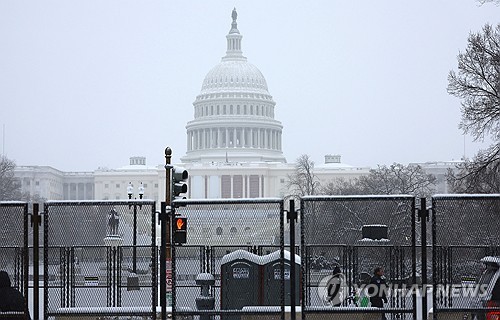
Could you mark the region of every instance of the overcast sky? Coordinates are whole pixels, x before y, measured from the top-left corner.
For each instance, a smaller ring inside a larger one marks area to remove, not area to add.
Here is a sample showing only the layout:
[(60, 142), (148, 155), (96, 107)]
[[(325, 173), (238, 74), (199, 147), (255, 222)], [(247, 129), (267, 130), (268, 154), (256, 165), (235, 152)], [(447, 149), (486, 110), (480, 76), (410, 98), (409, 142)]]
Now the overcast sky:
[(289, 163), (302, 154), (309, 154), (317, 164), (323, 163), (324, 154), (341, 154), (343, 163), (359, 166), (374, 166), (381, 164), (456, 160), (465, 155), (470, 157), (485, 144), (474, 143), (457, 128), (460, 118), (460, 101), (446, 92), (448, 71), (457, 67), (456, 57), (460, 50), (464, 50), (469, 32), (480, 30), (485, 23), (500, 23), (500, 7), (490, 4), (480, 6), (475, 0), (363, 1), (227, 0), (131, 1), (117, 0), (43, 1), (1, 0), (0, 5), (0, 123), (2, 131), (1, 151), (19, 165), (48, 165), (64, 171), (91, 171), (101, 167), (115, 168), (128, 164), (129, 156), (146, 156), (149, 165), (164, 164), (164, 147), (171, 146), (175, 163), (186, 153), (186, 123), (193, 118), (193, 102), (208, 71), (218, 63), (226, 50), (226, 35), (230, 29), (232, 8), (237, 7), (244, 56), (261, 70), (276, 103), (275, 118), (283, 123), (283, 151)]

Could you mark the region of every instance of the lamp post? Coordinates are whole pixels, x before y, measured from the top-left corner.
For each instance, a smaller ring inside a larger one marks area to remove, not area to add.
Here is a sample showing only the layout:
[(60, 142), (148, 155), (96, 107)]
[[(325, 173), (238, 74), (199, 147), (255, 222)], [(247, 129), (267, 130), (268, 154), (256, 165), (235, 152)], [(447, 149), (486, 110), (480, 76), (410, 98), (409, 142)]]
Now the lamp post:
[[(136, 250), (137, 242), (137, 205), (135, 202), (133, 205), (134, 208), (133, 213), (133, 262), (132, 269), (135, 274), (137, 270), (137, 254)], [(134, 192), (134, 188), (131, 182), (130, 181), (128, 187), (127, 185), (127, 190), (128, 198), (131, 200)], [(138, 189), (138, 194), (140, 199), (143, 199), (144, 191), (144, 187), (141, 181), (139, 188)], [(139, 205), (140, 209), (142, 208), (142, 205)], [(129, 204), (129, 208), (130, 210), (130, 206)]]

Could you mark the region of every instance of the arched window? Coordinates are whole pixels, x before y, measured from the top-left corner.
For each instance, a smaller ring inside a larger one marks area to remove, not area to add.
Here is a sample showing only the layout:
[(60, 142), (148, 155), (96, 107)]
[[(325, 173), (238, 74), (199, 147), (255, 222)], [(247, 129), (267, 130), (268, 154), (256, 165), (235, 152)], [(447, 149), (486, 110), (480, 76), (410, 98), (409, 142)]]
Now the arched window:
[(222, 235), (223, 232), (222, 227), (217, 227), (216, 230), (216, 235)]
[(234, 227), (231, 227), (230, 232), (233, 234), (235, 234), (237, 231), (236, 227), (232, 226)]

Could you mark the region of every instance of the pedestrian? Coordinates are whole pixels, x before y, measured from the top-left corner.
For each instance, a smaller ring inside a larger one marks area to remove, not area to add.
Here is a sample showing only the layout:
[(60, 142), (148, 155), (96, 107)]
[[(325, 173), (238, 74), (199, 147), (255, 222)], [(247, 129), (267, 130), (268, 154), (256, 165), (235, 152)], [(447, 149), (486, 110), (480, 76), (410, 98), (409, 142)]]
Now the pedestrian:
[(1, 317), (3, 319), (30, 319), (30, 317), (24, 297), (21, 292), (11, 286), (11, 282), (8, 273), (4, 271), (0, 271), (0, 312), (23, 312), (24, 316)]
[(328, 302), (329, 302), (335, 307), (340, 307), (342, 302), (341, 297), (342, 276), (340, 267), (337, 263), (333, 270), (333, 276), (328, 282), (327, 292), (328, 296)]
[[(370, 297), (371, 307), (383, 308), (385, 303), (387, 303), (386, 289), (386, 280), (384, 276), (384, 271), (382, 267), (376, 267), (374, 270), (374, 274), (371, 278), (370, 283), (368, 286), (368, 296)], [(386, 319), (385, 314), (382, 314), (382, 319), (384, 320)]]

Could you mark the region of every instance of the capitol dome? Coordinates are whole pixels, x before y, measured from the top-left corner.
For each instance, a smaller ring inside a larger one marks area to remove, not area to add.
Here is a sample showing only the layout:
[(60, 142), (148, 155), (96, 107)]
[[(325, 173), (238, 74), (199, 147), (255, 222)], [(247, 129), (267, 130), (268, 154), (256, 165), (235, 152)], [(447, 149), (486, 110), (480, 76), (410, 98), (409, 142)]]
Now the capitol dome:
[(194, 120), (187, 122), (187, 153), (181, 160), (183, 163), (231, 162), (286, 162), (282, 152), (282, 123), (274, 119), (274, 109), (276, 104), (269, 92), (265, 78), (258, 68), (249, 62), (242, 54), (241, 45), (242, 36), (237, 27), (237, 12), (233, 10), (231, 28), (227, 36), (227, 49), (226, 54), (217, 65), (208, 72), (202, 84), (200, 93), (193, 102), (194, 110)]
[(247, 62), (246, 60), (225, 60), (209, 71), (202, 84), (201, 94), (207, 94), (216, 92), (233, 90), (238, 91), (242, 90), (269, 94), (266, 81), (259, 69), (252, 64)]

